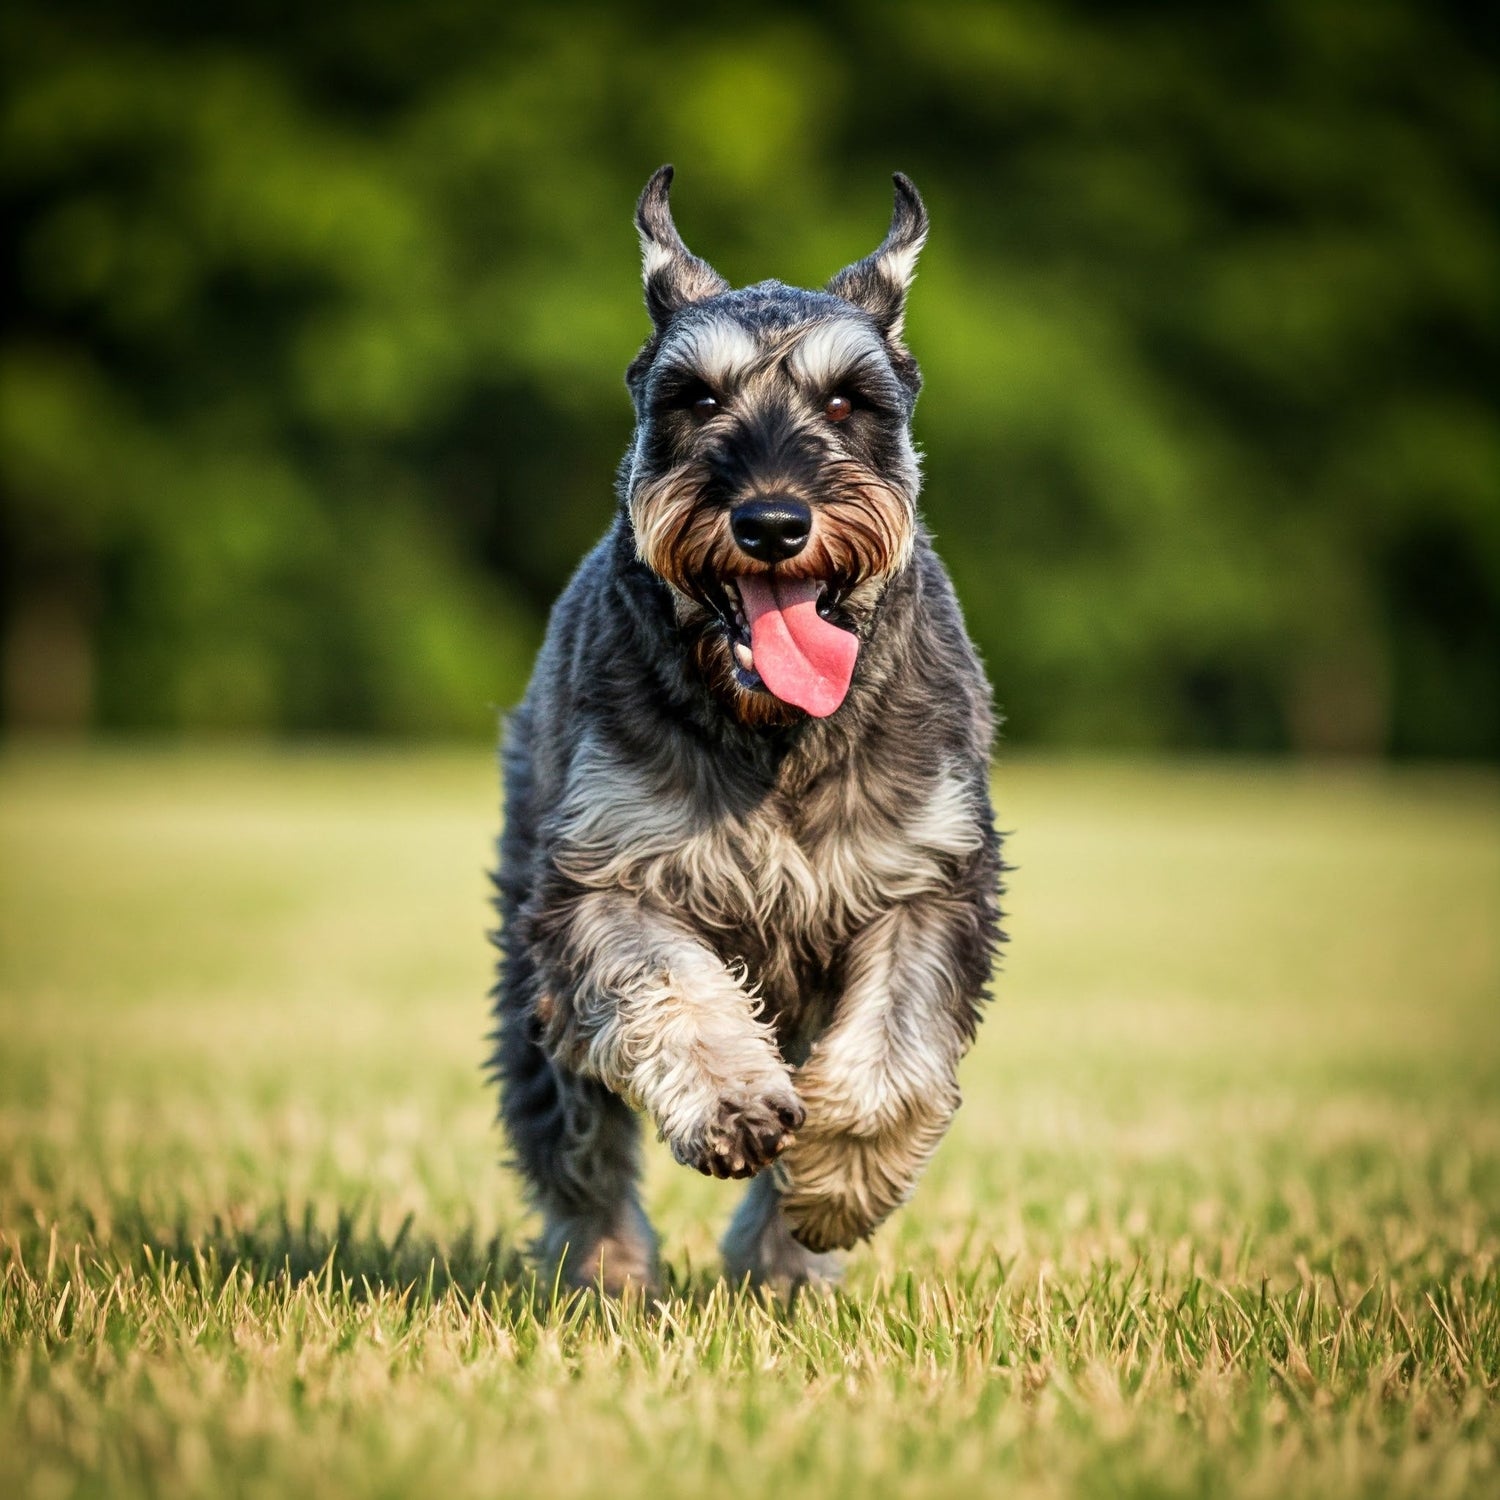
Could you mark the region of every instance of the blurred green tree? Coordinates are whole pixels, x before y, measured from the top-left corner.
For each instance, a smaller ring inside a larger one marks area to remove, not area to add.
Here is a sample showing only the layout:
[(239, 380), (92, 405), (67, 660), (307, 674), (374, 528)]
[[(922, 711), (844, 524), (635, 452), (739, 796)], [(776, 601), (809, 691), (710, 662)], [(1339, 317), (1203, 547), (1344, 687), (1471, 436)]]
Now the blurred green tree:
[(925, 189), (936, 226), (911, 308), (911, 338), (929, 376), (917, 423), (929, 452), (926, 506), (1019, 742), (1491, 755), (1500, 752), (1500, 434), (1487, 386), (1497, 347), (1496, 70), (1480, 21), (1418, 0), (1260, 0), (1228, 11), (1178, 5), (768, 4), (729, 23), (642, 3), (586, 8), (379, 0), (194, 6), (14, 0), (0, 19), (0, 169), (11, 314), (0, 355), (0, 619), (6, 723), (106, 729), (471, 732), (519, 694), (549, 599), (610, 514), (612, 469), (630, 428), (620, 374), (644, 332), (628, 212), (649, 170), (677, 161), (679, 218), (692, 242), (736, 282), (771, 275), (816, 285), (879, 237), (898, 165)]

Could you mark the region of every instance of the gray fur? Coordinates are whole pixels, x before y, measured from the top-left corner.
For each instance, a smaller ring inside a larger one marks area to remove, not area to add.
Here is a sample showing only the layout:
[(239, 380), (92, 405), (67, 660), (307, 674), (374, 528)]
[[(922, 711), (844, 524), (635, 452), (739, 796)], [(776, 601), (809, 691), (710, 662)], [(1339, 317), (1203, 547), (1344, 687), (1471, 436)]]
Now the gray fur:
[[(909, 420), (921, 378), (899, 339), (904, 289), (927, 223), (918, 196), (903, 178), (887, 244), (832, 282), (860, 300), (766, 284), (734, 292), (683, 247), (669, 216), (666, 171), (651, 180), (638, 211), (654, 331), (628, 375), (639, 424), (620, 474), (617, 516), (556, 604), (528, 691), (504, 736), (505, 821), (496, 880), (501, 921), (495, 1064), (514, 1157), (546, 1222), (541, 1247), (576, 1283), (649, 1284), (655, 1273), (656, 1242), (637, 1198), (637, 1110), (647, 1113), (680, 1162), (719, 1177), (759, 1176), (724, 1242), (730, 1274), (783, 1286), (830, 1279), (828, 1252), (867, 1237), (910, 1193), (957, 1108), (956, 1064), (974, 1037), (997, 943), (1000, 851), (988, 798), (991, 698), (946, 574), (920, 524)], [(832, 716), (813, 720), (734, 671), (720, 578), (756, 568), (737, 559), (724, 516), (733, 503), (771, 488), (805, 498), (816, 518), (813, 542), (787, 575), (826, 578), (830, 617), (861, 641), (852, 687)], [(700, 431), (684, 413), (672, 383), (707, 372), (721, 405)], [(832, 386), (861, 392), (859, 417), (834, 428), (822, 410)]]

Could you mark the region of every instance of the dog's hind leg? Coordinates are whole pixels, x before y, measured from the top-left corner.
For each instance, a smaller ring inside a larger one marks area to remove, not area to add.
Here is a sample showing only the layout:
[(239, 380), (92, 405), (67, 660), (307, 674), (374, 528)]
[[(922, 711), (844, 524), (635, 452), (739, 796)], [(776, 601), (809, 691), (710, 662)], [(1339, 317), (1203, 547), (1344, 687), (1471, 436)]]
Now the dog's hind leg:
[(602, 1286), (616, 1295), (630, 1286), (649, 1289), (657, 1279), (657, 1241), (639, 1199), (639, 1124), (632, 1110), (599, 1082), (573, 1074), (547, 1055), (538, 1043), (535, 1015), (503, 1003), (496, 1065), (501, 1084), (501, 1106), (515, 1161), (527, 1181), (530, 1197), (545, 1221), (537, 1249), (545, 1265), (574, 1287)]
[(794, 1239), (781, 1209), (781, 1194), (773, 1173), (767, 1170), (752, 1182), (726, 1233), (721, 1246), (726, 1277), (737, 1284), (748, 1278), (753, 1287), (767, 1287), (784, 1294), (792, 1294), (806, 1286), (829, 1286), (841, 1279), (842, 1269), (837, 1255), (811, 1251)]

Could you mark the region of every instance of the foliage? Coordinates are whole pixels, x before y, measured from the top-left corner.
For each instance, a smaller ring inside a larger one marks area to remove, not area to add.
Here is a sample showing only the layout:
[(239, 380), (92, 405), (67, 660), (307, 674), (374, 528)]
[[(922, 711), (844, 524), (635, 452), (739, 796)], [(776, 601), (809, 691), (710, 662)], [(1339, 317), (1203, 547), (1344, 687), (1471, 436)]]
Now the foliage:
[(485, 756), (11, 756), (0, 771), (0, 1492), (13, 1496), (466, 1495), (1069, 1495), (1475, 1498), (1493, 1492), (1500, 1467), (1500, 1038), (1493, 1001), (1500, 972), (1500, 787), (1489, 777), (1008, 765), (996, 780), (1003, 819), (1017, 828), (1007, 968), (963, 1080), (966, 1104), (915, 1200), (851, 1264), (843, 1293), (784, 1313), (715, 1282), (713, 1244), (736, 1192), (651, 1155), (648, 1198), (664, 1234), (673, 1287), (653, 1310), (568, 1303), (528, 1278), (517, 1253), (532, 1225), (498, 1156), (492, 1100), (479, 1075), (485, 977), (483, 854), (492, 828)]
[(548, 601), (610, 514), (610, 477), (629, 430), (620, 374), (644, 332), (628, 216), (635, 191), (662, 159), (679, 164), (678, 213), (689, 239), (737, 282), (767, 275), (818, 285), (882, 232), (893, 166), (918, 178), (937, 224), (913, 301), (910, 332), (930, 379), (917, 419), (928, 457), (928, 510), (1019, 741), (1493, 753), (1500, 749), (1500, 434), (1483, 383), (1496, 357), (1495, 68), (1461, 10), (1401, 0), (1257, 0), (1232, 12), (1174, 5), (770, 4), (715, 21), (640, 1), (600, 8), (384, 1), (181, 8), (164, 0), (17, 1), (0, 20), (0, 189), (17, 230), (4, 251), (19, 303), (0, 355), (0, 512), (8, 721), (127, 728), (471, 730), (518, 694)]

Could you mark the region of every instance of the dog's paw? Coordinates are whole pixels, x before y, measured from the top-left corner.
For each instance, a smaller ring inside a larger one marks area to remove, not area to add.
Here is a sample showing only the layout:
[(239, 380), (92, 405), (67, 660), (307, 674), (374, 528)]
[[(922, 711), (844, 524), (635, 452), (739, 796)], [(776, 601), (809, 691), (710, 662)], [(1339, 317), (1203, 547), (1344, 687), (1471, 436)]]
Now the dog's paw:
[(776, 1159), (793, 1140), (795, 1131), (803, 1124), (807, 1112), (798, 1097), (789, 1087), (757, 1095), (721, 1098), (714, 1120), (703, 1130), (687, 1140), (672, 1143), (673, 1154), (679, 1162), (719, 1179), (752, 1177)]

